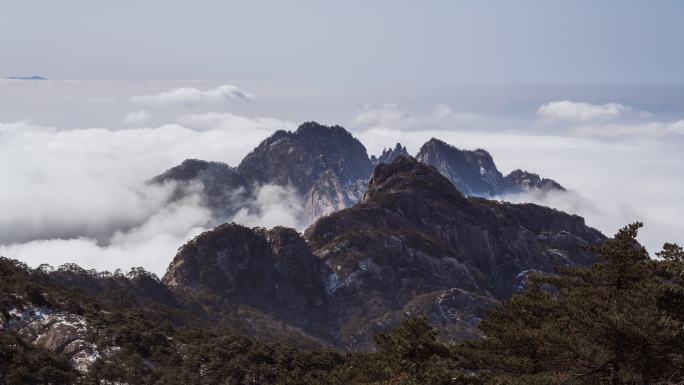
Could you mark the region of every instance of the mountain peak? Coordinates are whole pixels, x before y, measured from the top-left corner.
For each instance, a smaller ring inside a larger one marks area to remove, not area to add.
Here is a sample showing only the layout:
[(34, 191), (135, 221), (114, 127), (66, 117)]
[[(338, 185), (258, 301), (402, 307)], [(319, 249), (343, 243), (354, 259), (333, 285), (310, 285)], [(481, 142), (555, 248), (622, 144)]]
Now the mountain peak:
[(455, 198), (463, 198), (463, 195), (456, 189), (452, 183), (437, 171), (434, 167), (418, 162), (414, 157), (403, 155), (398, 157), (388, 164), (380, 163), (375, 169), (369, 181), (368, 190), (364, 198), (364, 202), (369, 202), (380, 199), (387, 194), (395, 194), (401, 192), (409, 192), (425, 198), (437, 194), (444, 196), (452, 196)]
[(294, 132), (279, 131), (264, 141), (242, 160), (238, 168), (243, 175), (248, 175), (258, 182), (297, 186), (305, 193), (320, 175), (330, 168), (345, 182), (367, 178), (372, 169), (365, 147), (345, 129), (339, 126), (327, 126), (314, 122), (305, 122)]
[(419, 161), (434, 166), (440, 173), (446, 177), (464, 194), (471, 195), (489, 197), (499, 194), (503, 191), (503, 177), (497, 168), (491, 156), (487, 151), (480, 149), (473, 151), (460, 149), (435, 138), (432, 138), (420, 148), (416, 158)]

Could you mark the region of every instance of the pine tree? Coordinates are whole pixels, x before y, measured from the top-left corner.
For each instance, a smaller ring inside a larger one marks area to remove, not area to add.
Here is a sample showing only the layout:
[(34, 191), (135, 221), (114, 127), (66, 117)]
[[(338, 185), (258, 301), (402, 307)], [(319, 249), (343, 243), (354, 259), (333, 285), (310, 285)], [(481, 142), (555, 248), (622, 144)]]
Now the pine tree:
[(466, 345), (464, 352), (472, 368), (491, 384), (650, 384), (669, 379), (684, 379), (682, 360), (684, 344), (682, 308), (674, 305), (682, 304), (682, 280), (673, 278), (678, 274), (681, 279), (682, 250), (673, 245), (666, 246), (659, 260), (652, 260), (645, 249), (635, 240), (642, 223), (635, 223), (624, 228), (600, 247), (593, 248), (600, 262), (590, 267), (570, 267), (559, 269), (559, 276), (536, 276), (530, 288), (525, 294), (513, 298), (491, 314), (480, 326), (486, 338)]

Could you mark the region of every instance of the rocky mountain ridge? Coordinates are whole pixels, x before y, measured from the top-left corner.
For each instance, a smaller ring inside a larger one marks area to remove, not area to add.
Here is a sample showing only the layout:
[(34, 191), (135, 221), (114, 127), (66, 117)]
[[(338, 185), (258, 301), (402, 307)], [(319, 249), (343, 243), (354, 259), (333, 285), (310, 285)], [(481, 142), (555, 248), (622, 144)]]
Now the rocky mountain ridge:
[[(394, 148), (385, 149), (381, 155), (369, 157), (362, 143), (340, 126), (326, 126), (313, 122), (306, 122), (293, 132), (287, 131), (278, 131), (263, 141), (234, 168), (223, 163), (191, 159), (151, 179), (151, 183), (176, 183), (176, 189), (172, 199), (177, 199), (190, 192), (201, 190), (205, 205), (211, 209), (217, 219), (217, 224), (230, 220), (237, 211), (248, 206), (249, 199), (259, 187), (268, 184), (291, 187), (302, 202), (303, 222), (309, 224), (320, 217), (352, 206), (361, 200), (366, 190), (368, 180), (374, 167), (382, 163), (390, 163), (398, 157), (410, 155), (405, 147), (398, 143)], [(419, 161), (434, 166), (464, 194), (489, 198), (501, 195), (533, 191), (564, 190), (561, 185), (549, 179), (541, 179), (538, 175), (517, 170), (505, 177), (498, 171), (491, 156), (484, 150), (467, 151), (459, 149), (433, 138), (422, 146), (416, 157)]]

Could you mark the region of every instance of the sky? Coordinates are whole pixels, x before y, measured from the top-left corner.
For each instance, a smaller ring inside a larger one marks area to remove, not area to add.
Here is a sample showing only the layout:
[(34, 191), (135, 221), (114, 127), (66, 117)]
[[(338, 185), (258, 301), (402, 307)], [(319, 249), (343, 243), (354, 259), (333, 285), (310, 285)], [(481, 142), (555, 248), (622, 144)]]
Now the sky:
[(396, 1), (364, 0), (334, 1), (300, 0), (286, 2), (273, 0), (239, 1), (121, 0), (116, 2), (100, 0), (0, 0), (0, 72), (9, 75), (36, 73), (55, 78), (147, 80), (280, 80), (316, 82), (585, 82), (616, 83), (653, 82), (683, 82), (684, 5), (680, 0), (556, 0), (476, 1), (454, 0)]
[[(506, 196), (500, 200), (538, 203), (583, 216), (588, 224), (609, 235), (635, 219), (646, 222), (640, 240), (654, 253), (666, 242), (684, 243), (684, 177), (684, 74), (681, 70), (684, 3), (673, 1), (421, 1), (273, 2), (163, 1), (0, 1), (0, 77), (42, 75), (51, 80), (39, 81), (0, 79), (0, 254), (32, 265), (74, 263), (103, 271), (140, 266), (162, 275), (178, 248), (217, 220), (201, 203), (201, 185), (185, 199), (168, 205), (173, 185), (149, 186), (145, 181), (188, 158), (222, 161), (234, 166), (257, 144), (278, 129), (293, 129), (306, 120), (345, 126), (374, 155), (399, 141), (413, 154), (432, 136), (464, 149), (485, 148), (504, 174), (519, 167), (556, 180), (570, 190), (566, 194)], [(287, 225), (302, 230), (301, 203), (290, 188), (266, 185), (245, 202), (259, 210), (219, 219), (253, 226)]]

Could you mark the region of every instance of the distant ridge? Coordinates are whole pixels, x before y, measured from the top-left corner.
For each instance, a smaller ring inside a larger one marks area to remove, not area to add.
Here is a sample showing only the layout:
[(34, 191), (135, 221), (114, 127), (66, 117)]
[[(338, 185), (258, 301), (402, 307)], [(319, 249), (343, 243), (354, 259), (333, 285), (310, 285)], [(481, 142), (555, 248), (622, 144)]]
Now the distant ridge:
[(31, 76), (14, 76), (6, 77), (6, 79), (13, 80), (49, 80), (46, 78), (41, 76), (35, 75)]

